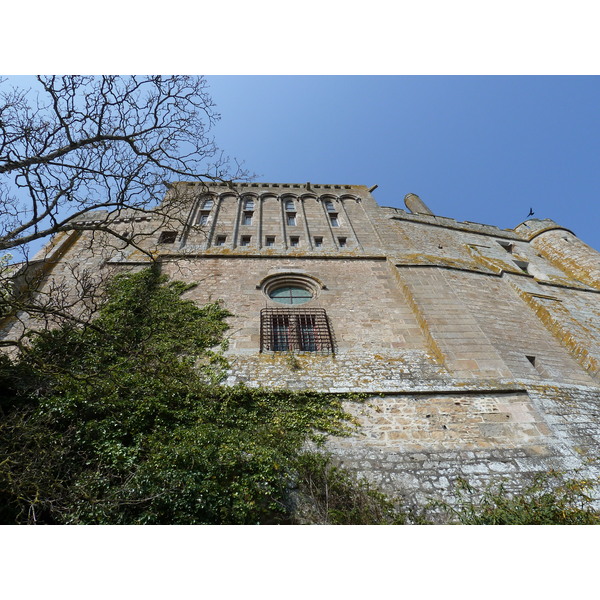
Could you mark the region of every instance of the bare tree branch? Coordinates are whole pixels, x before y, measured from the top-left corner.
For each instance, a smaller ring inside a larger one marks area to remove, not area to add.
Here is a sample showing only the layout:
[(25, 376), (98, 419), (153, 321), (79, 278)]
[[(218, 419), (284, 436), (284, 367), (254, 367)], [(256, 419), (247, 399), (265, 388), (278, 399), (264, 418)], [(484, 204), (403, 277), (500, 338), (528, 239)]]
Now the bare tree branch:
[(143, 208), (157, 204), (164, 194), (164, 183), (179, 179), (202, 181), (227, 181), (244, 176), (239, 167), (231, 173), (228, 159), (221, 154), (210, 135), (210, 129), (219, 118), (207, 90), (207, 83), (202, 77), (174, 76), (123, 77), (117, 76), (46, 76), (37, 78), (39, 90), (0, 90), (0, 250), (18, 249), (31, 242), (75, 227), (69, 217), (100, 209)]
[[(189, 230), (190, 196), (187, 188), (175, 182), (227, 182), (248, 177), (237, 162), (232, 165), (215, 144), (209, 131), (219, 118), (203, 77), (179, 76), (40, 76), (31, 90), (11, 88), (9, 80), (0, 81), (0, 346), (22, 348), (33, 330), (54, 327), (67, 321), (77, 326), (87, 326), (97, 309), (103, 286), (115, 263), (138, 265), (156, 260), (157, 233), (164, 230)], [(28, 258), (28, 244), (53, 239), (33, 261)], [(63, 264), (60, 257), (76, 242), (78, 252)], [(167, 188), (169, 201), (162, 202)]]

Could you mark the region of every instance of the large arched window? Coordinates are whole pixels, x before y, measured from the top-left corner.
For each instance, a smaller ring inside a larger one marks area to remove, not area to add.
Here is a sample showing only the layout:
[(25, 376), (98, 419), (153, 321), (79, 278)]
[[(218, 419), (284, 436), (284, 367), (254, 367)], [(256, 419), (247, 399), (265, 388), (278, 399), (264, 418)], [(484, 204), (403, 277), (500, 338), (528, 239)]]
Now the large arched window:
[(290, 272), (270, 275), (262, 281), (259, 287), (271, 302), (276, 303), (261, 310), (260, 352), (289, 352), (294, 351), (323, 353), (327, 354), (335, 352), (335, 343), (331, 326), (324, 308), (306, 307), (304, 305), (317, 298), (319, 293), (325, 286), (315, 278), (305, 274), (296, 272)]

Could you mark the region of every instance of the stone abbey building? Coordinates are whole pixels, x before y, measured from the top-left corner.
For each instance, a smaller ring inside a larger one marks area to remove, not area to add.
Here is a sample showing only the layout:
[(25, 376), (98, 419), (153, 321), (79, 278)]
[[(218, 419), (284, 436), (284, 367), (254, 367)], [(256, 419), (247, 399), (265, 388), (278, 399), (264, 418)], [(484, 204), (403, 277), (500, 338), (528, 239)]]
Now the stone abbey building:
[[(232, 369), (227, 383), (313, 389), (338, 393), (367, 392), (370, 400), (348, 404), (361, 427), (352, 437), (330, 439), (329, 448), (344, 464), (387, 490), (424, 498), (442, 494), (459, 475), (478, 485), (504, 475), (517, 486), (521, 475), (549, 469), (582, 469), (581, 476), (594, 475), (597, 467), (590, 461), (600, 449), (600, 254), (553, 221), (532, 219), (509, 230), (434, 215), (414, 193), (405, 196), (407, 211), (379, 206), (365, 186), (249, 183), (206, 185), (179, 182), (171, 187), (162, 206), (151, 212), (108, 215), (121, 238), (108, 244), (98, 232), (82, 231), (59, 234), (30, 267), (44, 270), (45, 286), (62, 278), (68, 282), (73, 268), (98, 272), (140, 268), (149, 264), (148, 252), (158, 259), (165, 275), (199, 284), (186, 294), (199, 304), (220, 299), (231, 312), (228, 357)], [(107, 213), (91, 213), (88, 222), (107, 219)], [(14, 335), (15, 324), (5, 328), (5, 335)]]

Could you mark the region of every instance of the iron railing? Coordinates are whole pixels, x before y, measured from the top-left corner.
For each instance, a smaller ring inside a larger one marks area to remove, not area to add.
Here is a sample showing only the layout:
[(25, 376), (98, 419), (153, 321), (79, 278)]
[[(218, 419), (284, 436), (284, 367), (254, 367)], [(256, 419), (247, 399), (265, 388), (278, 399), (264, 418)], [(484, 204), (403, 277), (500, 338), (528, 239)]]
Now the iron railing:
[(321, 308), (266, 308), (261, 310), (260, 352), (285, 352), (296, 351), (329, 354), (335, 353), (335, 339), (325, 310)]

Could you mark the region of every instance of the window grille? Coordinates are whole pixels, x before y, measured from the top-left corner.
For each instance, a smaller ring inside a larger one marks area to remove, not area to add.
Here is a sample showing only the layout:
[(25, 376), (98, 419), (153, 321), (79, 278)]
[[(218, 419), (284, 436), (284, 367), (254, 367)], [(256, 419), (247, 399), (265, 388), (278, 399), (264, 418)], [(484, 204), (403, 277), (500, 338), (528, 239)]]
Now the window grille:
[(333, 333), (325, 310), (319, 308), (305, 309), (287, 308), (264, 308), (261, 312), (260, 352), (281, 352), (298, 351), (331, 354), (335, 353), (335, 345)]

